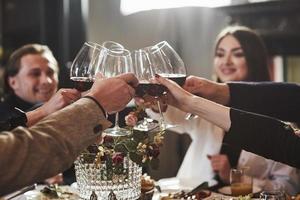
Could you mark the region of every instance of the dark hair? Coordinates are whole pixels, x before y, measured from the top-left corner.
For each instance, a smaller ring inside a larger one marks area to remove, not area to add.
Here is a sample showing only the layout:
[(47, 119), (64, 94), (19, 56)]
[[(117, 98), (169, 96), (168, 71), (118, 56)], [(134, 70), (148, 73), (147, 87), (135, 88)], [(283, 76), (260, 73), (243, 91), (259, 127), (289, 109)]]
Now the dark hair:
[[(217, 37), (216, 41), (215, 50), (215, 54), (217, 49), (217, 48), (222, 39), (228, 35), (231, 35), (238, 40), (244, 53), (246, 61), (248, 68), (248, 75), (246, 81), (269, 81), (271, 80), (270, 76), (267, 50), (260, 36), (253, 31), (249, 28), (242, 26), (229, 26), (221, 31)], [(219, 79), (218, 77), (218, 81), (220, 81)]]
[(58, 65), (57, 61), (53, 55), (51, 50), (45, 45), (37, 44), (27, 44), (14, 51), (9, 58), (4, 73), (4, 92), (7, 93), (12, 93), (13, 91), (8, 82), (9, 77), (13, 77), (13, 76), (17, 75), (21, 67), (21, 58), (26, 55), (30, 54), (41, 55), (45, 57), (48, 61), (52, 63), (57, 67), (57, 72), (58, 70)]

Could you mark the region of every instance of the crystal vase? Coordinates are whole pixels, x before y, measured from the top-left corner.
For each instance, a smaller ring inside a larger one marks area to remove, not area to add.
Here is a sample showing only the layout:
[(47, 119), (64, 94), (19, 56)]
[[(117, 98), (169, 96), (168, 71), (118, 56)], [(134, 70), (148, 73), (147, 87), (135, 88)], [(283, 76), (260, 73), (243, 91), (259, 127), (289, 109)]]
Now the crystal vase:
[(96, 198), (105, 200), (110, 199), (109, 196), (115, 195), (116, 199), (121, 200), (132, 200), (140, 198), (141, 188), (141, 182), (142, 168), (138, 165), (125, 156), (121, 163), (118, 163), (116, 166), (110, 159), (104, 162), (100, 161), (98, 162), (96, 158), (96, 154), (90, 153), (84, 153), (79, 156), (75, 162), (75, 167), (77, 183), (79, 194), (82, 199), (90, 199), (92, 194), (93, 195), (98, 197)]

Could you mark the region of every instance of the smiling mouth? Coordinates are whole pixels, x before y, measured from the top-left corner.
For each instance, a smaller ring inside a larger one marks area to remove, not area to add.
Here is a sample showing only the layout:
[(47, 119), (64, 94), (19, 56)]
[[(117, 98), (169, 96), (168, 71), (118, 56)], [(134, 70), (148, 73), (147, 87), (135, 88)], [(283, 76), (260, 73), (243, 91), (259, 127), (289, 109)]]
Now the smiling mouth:
[(52, 89), (35, 89), (35, 92), (40, 94), (43, 95), (47, 95), (51, 93), (52, 93)]
[(228, 75), (232, 74), (237, 70), (233, 68), (223, 68), (225, 69), (221, 69), (221, 72), (226, 75)]

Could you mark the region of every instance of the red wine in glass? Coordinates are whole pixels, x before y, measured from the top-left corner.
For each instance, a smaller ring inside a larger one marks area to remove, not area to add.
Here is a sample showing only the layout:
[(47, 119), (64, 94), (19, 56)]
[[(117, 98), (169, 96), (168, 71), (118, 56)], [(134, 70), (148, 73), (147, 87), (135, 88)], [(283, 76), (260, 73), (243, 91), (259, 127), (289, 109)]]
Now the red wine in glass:
[(88, 90), (92, 87), (93, 83), (93, 79), (92, 78), (84, 77), (71, 77), (72, 82), (74, 87), (75, 88), (81, 92), (87, 91)]
[(186, 78), (186, 74), (166, 74), (163, 73), (159, 74), (159, 75), (165, 78), (167, 78), (174, 81), (175, 82), (182, 87), (184, 85)]
[(160, 84), (154, 83), (139, 83), (139, 84), (136, 89), (136, 96), (141, 97), (142, 97), (147, 94), (148, 95), (155, 97), (159, 97), (165, 94), (166, 94), (167, 90), (168, 89), (164, 86)]

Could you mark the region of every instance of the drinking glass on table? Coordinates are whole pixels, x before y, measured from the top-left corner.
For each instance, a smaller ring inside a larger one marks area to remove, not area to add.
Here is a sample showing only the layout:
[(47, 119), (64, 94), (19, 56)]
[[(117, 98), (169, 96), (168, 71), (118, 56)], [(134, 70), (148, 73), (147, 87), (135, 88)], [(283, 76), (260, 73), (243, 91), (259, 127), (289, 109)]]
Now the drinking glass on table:
[(248, 194), (252, 193), (252, 177), (246, 175), (247, 168), (244, 168), (240, 169), (231, 169), (230, 172), (230, 184), (231, 192), (232, 196), (249, 195)]
[[(106, 55), (103, 60), (102, 65), (102, 72), (104, 76), (108, 78), (110, 77), (114, 77), (120, 74), (131, 72), (133, 72), (133, 68), (131, 55), (129, 51), (125, 49), (118, 48), (116, 49), (112, 49), (108, 50)], [(124, 136), (130, 134), (130, 131), (126, 129), (119, 126), (119, 114), (120, 113), (116, 112), (115, 120), (115, 124), (113, 128), (110, 128), (103, 131), (108, 135), (113, 136)]]
[(72, 63), (70, 73), (70, 79), (71, 79), (73, 83), (75, 88), (82, 92), (89, 90), (92, 87), (96, 73), (98, 72), (107, 51), (107, 49), (100, 45), (96, 43), (89, 42), (85, 42), (76, 56), (73, 62)]

